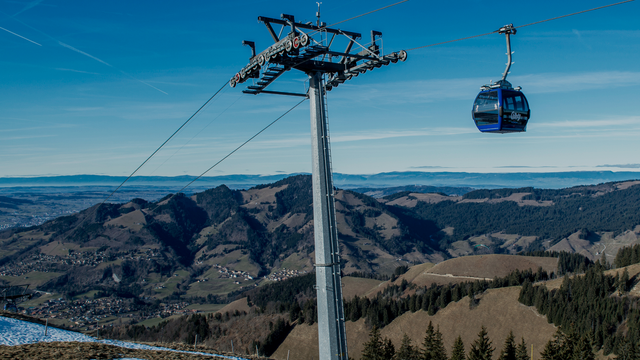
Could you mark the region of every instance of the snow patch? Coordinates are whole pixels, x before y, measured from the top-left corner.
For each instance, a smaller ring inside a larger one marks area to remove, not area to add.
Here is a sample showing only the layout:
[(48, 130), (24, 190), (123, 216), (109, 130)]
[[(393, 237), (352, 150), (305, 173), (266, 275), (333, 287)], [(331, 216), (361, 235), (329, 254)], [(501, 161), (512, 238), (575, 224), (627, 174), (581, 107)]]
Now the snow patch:
[[(219, 355), (207, 353), (177, 350), (168, 348), (152, 346), (115, 340), (99, 340), (89, 336), (76, 332), (49, 327), (45, 337), (45, 326), (38, 324), (0, 316), (0, 345), (5, 345), (12, 346), (42, 342), (93, 342), (106, 344), (131, 349), (135, 349), (159, 351), (168, 351), (217, 357), (233, 360), (248, 360), (240, 357)], [(137, 359), (125, 358), (124, 360), (135, 360)]]

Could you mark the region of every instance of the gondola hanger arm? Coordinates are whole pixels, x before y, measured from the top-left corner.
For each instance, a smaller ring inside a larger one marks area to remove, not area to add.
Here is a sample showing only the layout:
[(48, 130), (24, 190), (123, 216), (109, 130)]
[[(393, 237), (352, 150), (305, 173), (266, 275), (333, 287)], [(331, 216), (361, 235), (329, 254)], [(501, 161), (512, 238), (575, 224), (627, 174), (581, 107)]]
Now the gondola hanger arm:
[(513, 53), (511, 50), (510, 36), (513, 34), (514, 36), (517, 32), (517, 29), (512, 25), (514, 24), (510, 24), (504, 26), (498, 30), (498, 33), (505, 34), (506, 38), (507, 46), (507, 52), (508, 60), (507, 65), (502, 77), (501, 82), (506, 82), (506, 79), (509, 73), (510, 68), (513, 63), (512, 58)]

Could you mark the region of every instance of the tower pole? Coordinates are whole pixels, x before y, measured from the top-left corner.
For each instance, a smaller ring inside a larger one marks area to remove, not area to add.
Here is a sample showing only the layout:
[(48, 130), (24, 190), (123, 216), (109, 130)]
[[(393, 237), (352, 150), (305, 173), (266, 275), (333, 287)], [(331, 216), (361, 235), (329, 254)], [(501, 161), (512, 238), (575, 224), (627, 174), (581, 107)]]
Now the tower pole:
[[(261, 16), (257, 19), (265, 24), (275, 43), (257, 55), (253, 49), (254, 42), (246, 41), (242, 43), (252, 46), (252, 55), (249, 63), (231, 78), (229, 84), (233, 87), (250, 79), (259, 79), (242, 92), (248, 94), (270, 94), (305, 97), (310, 99), (312, 154), (312, 174), (316, 281), (318, 316), (319, 360), (348, 360), (348, 356), (341, 282), (341, 267), (335, 209), (325, 91), (329, 91), (354, 77), (371, 70), (407, 59), (407, 53), (403, 50), (385, 55), (381, 55), (381, 49), (376, 43), (376, 36), (382, 36), (380, 32), (372, 30), (372, 44), (366, 47), (356, 41), (363, 36), (359, 33), (329, 28), (319, 21), (319, 10), (317, 25), (296, 21), (293, 15), (282, 14), (280, 19)], [(279, 76), (292, 69), (304, 72), (309, 78), (309, 89), (307, 94), (266, 90)], [(348, 42), (346, 49), (342, 52), (330, 50), (335, 36), (344, 37)], [(331, 40), (327, 46), (313, 39), (312, 34), (331, 34)], [(273, 24), (292, 28), (287, 35), (277, 35), (273, 29)], [(352, 49), (354, 45), (361, 46), (361, 51)]]
[(339, 248), (336, 223), (329, 140), (326, 115), (325, 92), (323, 81), (323, 71), (309, 72), (310, 87), (309, 91), (311, 124), (312, 148), (312, 175), (315, 251), (318, 315), (319, 360), (348, 360), (342, 293)]

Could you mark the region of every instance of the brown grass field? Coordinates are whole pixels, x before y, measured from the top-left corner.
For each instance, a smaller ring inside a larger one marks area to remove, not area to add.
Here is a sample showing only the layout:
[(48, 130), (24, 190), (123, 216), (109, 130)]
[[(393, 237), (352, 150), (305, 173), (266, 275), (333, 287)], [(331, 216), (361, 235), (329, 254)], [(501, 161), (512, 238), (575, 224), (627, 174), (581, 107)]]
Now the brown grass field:
[[(391, 339), (397, 349), (405, 332), (412, 339), (414, 344), (422, 342), (429, 321), (440, 328), (447, 351), (450, 353), (453, 342), (458, 335), (462, 337), (468, 351), (482, 325), (486, 326), (494, 347), (498, 349), (494, 353), (494, 360), (499, 356), (499, 352), (510, 330), (519, 342), (522, 336), (528, 344), (534, 346), (534, 360), (540, 359), (539, 353), (557, 329), (544, 318), (535, 309), (523, 305), (518, 302), (520, 287), (505, 288), (488, 290), (481, 296), (479, 305), (471, 310), (469, 306), (469, 299), (465, 298), (458, 302), (450, 304), (434, 316), (429, 316), (427, 312), (406, 313), (381, 330), (382, 336)], [(318, 359), (317, 326), (297, 325), (289, 336), (272, 356), (274, 359), (283, 360), (287, 358), (287, 351), (290, 351), (290, 359)], [(359, 359), (364, 343), (368, 340), (369, 330), (362, 319), (357, 322), (347, 322), (347, 328), (349, 355), (355, 359)]]
[(248, 304), (246, 296), (245, 298), (242, 298), (230, 303), (219, 310), (216, 312), (223, 314), (227, 312), (233, 313), (237, 310), (241, 312), (246, 310), (247, 314), (250, 310), (250, 306), (249, 308)]
[[(557, 258), (550, 258), (492, 254), (486, 255), (467, 256), (448, 260), (438, 264), (426, 263), (413, 266), (393, 283), (398, 284), (405, 280), (418, 286), (431, 286), (431, 284), (444, 285), (451, 283), (459, 283), (478, 280), (492, 280), (496, 277), (502, 277), (506, 276), (516, 269), (521, 271), (531, 269), (535, 272), (540, 267), (549, 272), (557, 272)], [(368, 292), (367, 296), (373, 297), (387, 285), (382, 284)]]
[(373, 291), (378, 288), (386, 285), (387, 282), (373, 279), (360, 278), (356, 277), (346, 276), (342, 278), (343, 290), (343, 299), (350, 299), (357, 295), (362, 296)]

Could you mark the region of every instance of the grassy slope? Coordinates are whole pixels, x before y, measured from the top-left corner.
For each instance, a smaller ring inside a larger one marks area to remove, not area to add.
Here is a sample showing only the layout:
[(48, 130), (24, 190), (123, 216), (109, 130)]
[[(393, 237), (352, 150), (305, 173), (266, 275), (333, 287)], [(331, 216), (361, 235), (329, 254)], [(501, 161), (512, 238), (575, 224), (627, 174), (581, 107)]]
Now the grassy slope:
[[(555, 331), (555, 327), (551, 324), (533, 308), (527, 307), (518, 302), (520, 287), (505, 288), (489, 290), (483, 294), (479, 305), (473, 309), (469, 309), (469, 298), (450, 304), (434, 316), (429, 316), (426, 312), (406, 313), (381, 330), (383, 335), (390, 338), (398, 348), (405, 331), (414, 342), (421, 343), (428, 323), (432, 321), (441, 328), (444, 337), (445, 345), (449, 352), (456, 336), (461, 335), (468, 349), (483, 324), (487, 327), (496, 348), (500, 349), (509, 331), (513, 330), (517, 340), (524, 336), (526, 341), (540, 351)], [(528, 257), (509, 255), (479, 255), (452, 259), (438, 264), (427, 263), (413, 266), (394, 282), (398, 284), (403, 280), (422, 286), (428, 286), (432, 283), (443, 284), (454, 282), (472, 281), (476, 278), (486, 278), (503, 277), (515, 270), (536, 269), (541, 266), (548, 272), (556, 271), (557, 258)], [(317, 357), (317, 326), (298, 325), (273, 356), (276, 359), (286, 359), (287, 350), (291, 350), (291, 357), (309, 359)], [(389, 283), (343, 277), (345, 296), (362, 295), (374, 296)], [(362, 343), (367, 342), (369, 330), (362, 319), (357, 322), (347, 322), (348, 343), (351, 356), (358, 360), (363, 347)], [(494, 354), (496, 359), (499, 354), (499, 350)]]
[[(508, 333), (512, 330), (517, 339), (524, 337), (528, 344), (541, 351), (556, 330), (554, 326), (547, 323), (546, 317), (539, 315), (535, 309), (523, 305), (518, 302), (520, 287), (509, 287), (511, 288), (492, 289), (483, 294), (479, 306), (470, 310), (468, 298), (451, 304), (431, 317), (426, 312), (406, 313), (381, 330), (383, 336), (391, 339), (398, 349), (404, 332), (410, 336), (414, 343), (421, 343), (428, 323), (432, 321), (435, 326), (439, 326), (442, 333), (445, 346), (449, 354), (454, 340), (460, 334), (468, 350), (471, 343), (476, 338), (481, 326), (486, 326), (494, 347), (500, 349)], [(290, 358), (301, 359), (311, 359), (317, 357), (318, 350), (317, 337), (317, 326), (300, 325), (295, 327), (293, 331), (272, 357), (276, 359), (287, 359), (287, 350), (291, 351)], [(347, 328), (349, 355), (355, 359), (359, 359), (364, 344), (368, 339), (369, 332), (362, 319), (357, 322), (347, 322)], [(494, 352), (494, 358), (498, 358), (499, 350)]]

